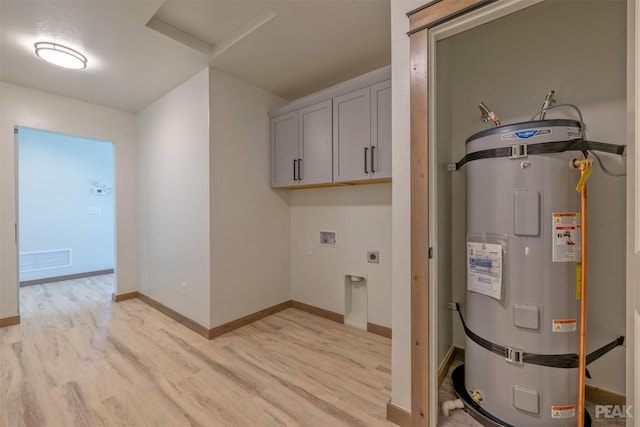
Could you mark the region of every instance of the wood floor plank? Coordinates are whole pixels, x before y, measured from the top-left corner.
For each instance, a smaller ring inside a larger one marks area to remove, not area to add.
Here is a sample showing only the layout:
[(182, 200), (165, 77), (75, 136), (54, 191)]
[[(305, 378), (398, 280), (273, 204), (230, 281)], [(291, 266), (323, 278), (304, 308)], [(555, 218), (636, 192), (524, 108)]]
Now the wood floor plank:
[(29, 426), (238, 426), (392, 426), (386, 419), (386, 405), (390, 397), (390, 340), (291, 308), (268, 317), (209, 341), (136, 299), (112, 303), (113, 274), (21, 288), (21, 324), (0, 329), (0, 427)]

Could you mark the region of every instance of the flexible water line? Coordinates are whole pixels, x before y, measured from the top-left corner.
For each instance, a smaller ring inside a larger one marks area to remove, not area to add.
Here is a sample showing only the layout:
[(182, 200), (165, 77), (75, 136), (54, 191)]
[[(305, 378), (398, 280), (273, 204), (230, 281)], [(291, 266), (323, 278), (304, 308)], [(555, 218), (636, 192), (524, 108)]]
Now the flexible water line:
[(552, 90), (547, 93), (547, 94), (541, 107), (540, 112), (540, 120), (544, 120), (546, 113), (546, 112), (549, 108), (550, 107), (555, 104), (555, 101), (554, 96), (555, 92), (556, 91)]
[[(604, 164), (600, 156), (600, 155), (597, 154), (595, 150), (591, 151), (589, 151), (590, 154), (594, 156), (597, 160), (601, 170), (606, 174), (613, 177), (623, 177), (627, 175), (626, 170), (626, 165), (625, 168), (625, 172), (614, 172), (608, 169)], [(624, 156), (617, 155), (617, 159), (624, 159)]]
[(455, 400), (450, 400), (443, 402), (441, 407), (442, 411), (442, 414), (446, 417), (450, 416), (450, 411), (454, 410), (455, 409), (462, 409), (464, 408), (464, 404), (462, 400), (460, 399), (453, 399)]
[(496, 127), (498, 127), (501, 125), (500, 121), (498, 117), (494, 112), (489, 109), (484, 102), (480, 102), (479, 107), (479, 108), (481, 112), (481, 120), (484, 122), (493, 121)]

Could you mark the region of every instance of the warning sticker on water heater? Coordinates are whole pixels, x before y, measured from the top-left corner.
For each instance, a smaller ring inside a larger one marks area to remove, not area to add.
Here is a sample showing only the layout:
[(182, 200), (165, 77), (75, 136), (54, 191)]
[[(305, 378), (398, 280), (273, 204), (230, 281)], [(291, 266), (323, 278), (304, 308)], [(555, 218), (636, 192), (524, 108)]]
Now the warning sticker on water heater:
[(564, 419), (571, 418), (575, 417), (576, 407), (575, 405), (568, 405), (564, 406), (552, 406), (551, 411), (551, 418), (556, 419)]
[(553, 220), (552, 231), (552, 262), (576, 262), (580, 260), (581, 246), (580, 236), (581, 236), (580, 213), (552, 213)]
[(577, 323), (577, 319), (552, 319), (552, 332), (576, 332)]
[(499, 300), (501, 299), (502, 285), (502, 245), (485, 243), (467, 242), (468, 281), (468, 290), (484, 294)]

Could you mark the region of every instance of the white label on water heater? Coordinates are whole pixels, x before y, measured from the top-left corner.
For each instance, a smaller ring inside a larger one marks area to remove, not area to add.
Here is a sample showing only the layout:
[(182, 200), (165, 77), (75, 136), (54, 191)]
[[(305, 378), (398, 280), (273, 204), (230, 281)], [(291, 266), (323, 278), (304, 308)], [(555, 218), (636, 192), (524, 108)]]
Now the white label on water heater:
[(552, 213), (553, 220), (552, 231), (552, 258), (553, 262), (575, 262), (580, 261), (581, 245), (580, 213)]
[(493, 298), (500, 300), (502, 291), (502, 255), (503, 253), (501, 244), (495, 244), (471, 242), (467, 242), (468, 284), (468, 290), (487, 295)]

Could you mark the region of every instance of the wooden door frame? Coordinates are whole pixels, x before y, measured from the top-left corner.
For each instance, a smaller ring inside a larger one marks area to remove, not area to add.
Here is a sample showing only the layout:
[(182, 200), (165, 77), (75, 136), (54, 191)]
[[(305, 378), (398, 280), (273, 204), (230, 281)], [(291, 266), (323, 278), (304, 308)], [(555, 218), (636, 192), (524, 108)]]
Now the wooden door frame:
[(434, 0), (426, 5), (409, 13), (410, 61), (410, 110), (411, 130), (410, 134), (411, 178), (411, 344), (411, 426), (429, 426), (430, 412), (430, 378), (429, 317), (429, 248), (430, 242), (429, 227), (430, 223), (429, 188), (430, 163), (429, 142), (429, 66), (428, 62), (429, 30), (434, 27), (492, 2), (492, 0)]

